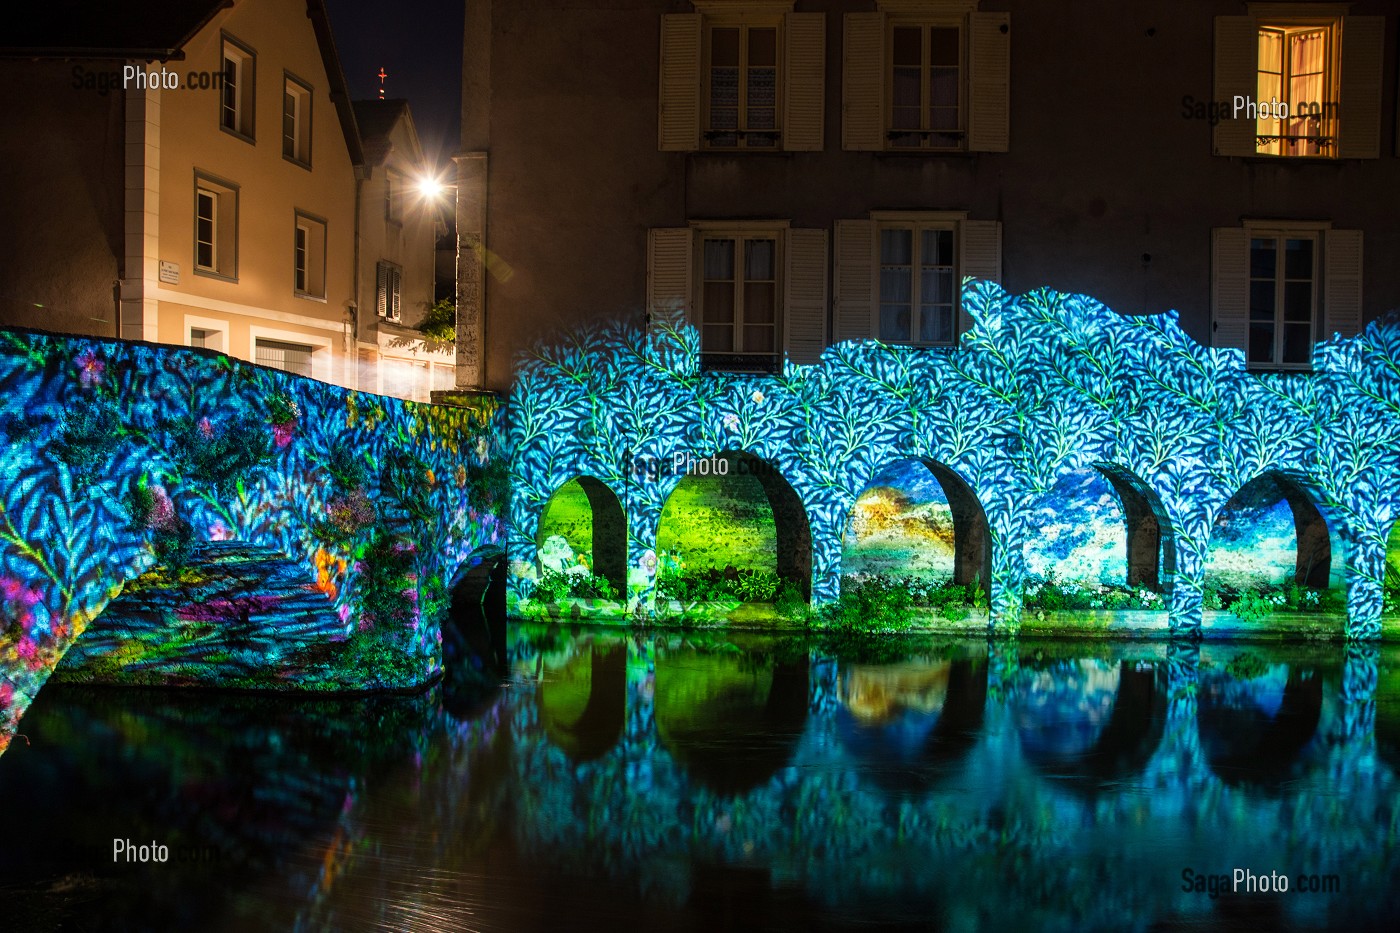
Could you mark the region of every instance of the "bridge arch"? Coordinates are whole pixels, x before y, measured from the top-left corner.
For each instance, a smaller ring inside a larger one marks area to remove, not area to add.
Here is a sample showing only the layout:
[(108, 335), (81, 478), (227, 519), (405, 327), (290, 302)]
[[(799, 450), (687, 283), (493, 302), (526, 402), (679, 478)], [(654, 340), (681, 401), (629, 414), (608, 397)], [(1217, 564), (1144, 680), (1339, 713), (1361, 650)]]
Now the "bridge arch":
[(1101, 462), (1062, 474), (1032, 512), (1032, 531), (1022, 547), (1029, 571), (1042, 578), (1051, 574), (1080, 583), (1116, 585), (1162, 593), (1176, 569), (1175, 534), (1158, 495), (1131, 470), (1114, 464)]
[(1219, 593), (1223, 607), (1229, 608), (1233, 600), (1245, 592), (1291, 584), (1321, 591), (1343, 584), (1340, 538), (1303, 481), (1284, 472), (1270, 471), (1256, 476), (1241, 486), (1216, 515), (1207, 552), (1206, 573), (1207, 590)]
[(537, 570), (542, 573), (548, 569), (560, 570), (582, 557), (593, 574), (606, 580), (620, 599), (625, 599), (627, 591), (627, 520), (621, 501), (607, 484), (592, 476), (580, 475), (560, 485), (547, 501), (541, 513), (536, 536)]
[(627, 649), (624, 639), (594, 637), (584, 648), (563, 659), (540, 658), (540, 683), (536, 694), (540, 721), (549, 740), (577, 764), (596, 760), (607, 754), (621, 740), (626, 723), (627, 687), (626, 683)]
[(902, 576), (911, 568), (964, 585), (979, 584), (986, 593), (990, 591), (991, 569), (990, 531), (986, 514), (974, 491), (956, 471), (933, 459), (912, 457), (890, 461), (873, 474), (852, 507), (843, 543), (842, 570), (846, 573), (876, 573), (897, 568)]
[(773, 570), (781, 582), (795, 585), (804, 600), (811, 599), (813, 556), (812, 533), (803, 501), (779, 469), (768, 461), (744, 451), (727, 450), (696, 461), (670, 492), (661, 508), (656, 537), (657, 552), (679, 553), (688, 568), (709, 572), (723, 572), (728, 568)]

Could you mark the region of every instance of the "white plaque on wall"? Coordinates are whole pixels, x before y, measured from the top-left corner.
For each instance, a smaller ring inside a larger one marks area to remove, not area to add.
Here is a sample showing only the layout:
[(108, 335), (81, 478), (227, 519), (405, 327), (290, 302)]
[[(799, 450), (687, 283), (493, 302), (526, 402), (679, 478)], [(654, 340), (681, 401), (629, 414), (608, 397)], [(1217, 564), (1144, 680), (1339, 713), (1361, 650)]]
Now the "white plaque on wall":
[(178, 263), (166, 261), (160, 261), (159, 266), (159, 281), (168, 284), (178, 284), (180, 272)]

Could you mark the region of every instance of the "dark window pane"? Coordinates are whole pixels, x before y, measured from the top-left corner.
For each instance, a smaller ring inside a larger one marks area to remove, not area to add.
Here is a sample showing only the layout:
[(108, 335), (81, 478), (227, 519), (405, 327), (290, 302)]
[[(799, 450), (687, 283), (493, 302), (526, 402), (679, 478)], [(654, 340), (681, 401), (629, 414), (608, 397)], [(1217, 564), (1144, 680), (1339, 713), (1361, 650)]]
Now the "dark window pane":
[(729, 326), (717, 326), (707, 325), (703, 328), (702, 341), (702, 352), (733, 352), (733, 328)]
[(1273, 278), (1276, 273), (1276, 241), (1272, 239), (1264, 239), (1256, 238), (1251, 240), (1250, 267), (1250, 275), (1254, 278)]
[(1249, 330), (1248, 352), (1247, 359), (1249, 363), (1273, 363), (1274, 339), (1274, 326), (1269, 323), (1251, 323)]
[(880, 331), (879, 338), (884, 341), (897, 342), (910, 340), (910, 322), (911, 314), (909, 306), (882, 304), (880, 308)]
[(751, 282), (744, 285), (744, 319), (746, 324), (772, 324), (775, 320), (775, 286), (772, 282), (758, 283)]
[(775, 28), (751, 28), (749, 32), (748, 63), (750, 67), (766, 66), (775, 67), (777, 63), (777, 32)]
[(742, 347), (743, 352), (758, 353), (770, 353), (775, 351), (775, 329), (770, 325), (746, 326), (744, 328), (744, 343)]
[(703, 288), (703, 320), (707, 325), (720, 323), (729, 324), (734, 321), (734, 287), (728, 283), (707, 282)]
[(736, 67), (740, 64), (739, 59), (739, 30), (736, 26), (725, 28), (714, 28), (711, 32), (711, 64), (715, 66), (732, 66)]
[(1252, 281), (1250, 285), (1250, 313), (1251, 319), (1260, 319), (1272, 321), (1275, 313), (1275, 303), (1276, 287), (1273, 281)]
[(951, 304), (953, 299), (952, 288), (953, 273), (946, 271), (939, 271), (925, 270), (921, 277), (921, 301), (925, 306)]
[(960, 59), (959, 49), (960, 43), (959, 29), (955, 28), (930, 27), (930, 64), (934, 66), (957, 66)]
[(1284, 320), (1292, 322), (1308, 324), (1313, 320), (1312, 295), (1312, 282), (1286, 282), (1284, 288)]
[(1290, 239), (1286, 241), (1285, 264), (1285, 274), (1288, 279), (1311, 279), (1313, 275), (1313, 261), (1314, 241), (1310, 239)]
[(920, 326), (920, 341), (930, 343), (949, 343), (952, 339), (952, 311), (950, 307), (944, 306), (931, 307), (926, 305), (921, 309)]
[(951, 266), (953, 261), (952, 238), (952, 230), (922, 230), (921, 241), (921, 262), (925, 267), (934, 266)]
[(1285, 324), (1283, 332), (1284, 342), (1282, 363), (1305, 364), (1310, 361), (1311, 345), (1311, 325)]
[(910, 66), (917, 68), (922, 66), (922, 30), (917, 27), (901, 27), (893, 29), (893, 56), (892, 63), (895, 67)]
[(893, 73), (892, 89), (893, 93), (891, 129), (921, 129), (920, 70), (914, 69), (896, 68)]
[(912, 261), (912, 229), (886, 229), (881, 231), (881, 263), (885, 265), (910, 265)]

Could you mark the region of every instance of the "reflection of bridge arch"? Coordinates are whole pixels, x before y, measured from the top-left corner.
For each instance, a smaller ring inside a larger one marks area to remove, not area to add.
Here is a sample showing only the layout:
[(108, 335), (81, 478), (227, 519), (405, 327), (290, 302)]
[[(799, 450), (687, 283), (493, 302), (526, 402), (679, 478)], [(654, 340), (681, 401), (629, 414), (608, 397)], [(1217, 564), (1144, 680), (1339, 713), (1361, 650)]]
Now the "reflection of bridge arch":
[(554, 534), (559, 534), (566, 539), (574, 550), (588, 553), (592, 573), (606, 580), (620, 597), (625, 597), (627, 578), (627, 527), (625, 514), (619, 498), (604, 482), (590, 476), (581, 475), (561, 485), (551, 496), (541, 513), (536, 542), (537, 549), (543, 547), (547, 539)]
[(620, 741), (625, 726), (627, 693), (626, 677), (627, 649), (624, 641), (604, 643), (594, 639), (585, 651), (579, 652), (558, 668), (553, 668), (546, 662), (537, 695), (540, 719), (547, 737), (577, 764), (601, 758)]
[(861, 762), (860, 770), (881, 786), (896, 792), (920, 793), (961, 765), (978, 738), (983, 725), (987, 688), (987, 666), (983, 660), (962, 659), (950, 661), (848, 666), (842, 671), (840, 691), (842, 702), (835, 722), (845, 749)]
[(1391, 769), (1396, 776), (1400, 778), (1400, 695), (1382, 693), (1378, 695), (1374, 730), (1378, 755)]
[(856, 512), (865, 497), (884, 483), (880, 479), (890, 476), (906, 465), (918, 464), (932, 475), (947, 502), (953, 526), (952, 582), (965, 585), (979, 582), (985, 591), (990, 589), (991, 555), (989, 526), (982, 504), (966, 481), (956, 472), (938, 461), (926, 458), (908, 458), (889, 462), (873, 474), (858, 498), (847, 523), (848, 527), (854, 523)]
[(726, 796), (747, 792), (766, 782), (790, 762), (805, 725), (808, 711), (808, 659), (768, 662), (734, 654), (706, 654), (684, 651), (660, 655), (656, 658), (654, 711), (657, 737), (692, 780)]
[(1024, 757), (1041, 773), (1081, 789), (1092, 789), (1142, 773), (1157, 749), (1164, 733), (1168, 703), (1165, 675), (1152, 665), (1124, 660), (1115, 666), (1105, 661), (1084, 660), (1076, 662), (1055, 662), (1049, 668), (1050, 684), (1035, 682), (1047, 673), (1046, 669), (1024, 668), (1018, 679), (1018, 693), (1015, 701), (1017, 728)]
[(1197, 720), (1201, 749), (1211, 770), (1226, 783), (1276, 788), (1298, 768), (1303, 751), (1316, 734), (1322, 713), (1323, 693), (1322, 677), (1316, 672), (1283, 665), (1275, 665), (1259, 676), (1243, 680), (1224, 671), (1203, 673), (1199, 684)]

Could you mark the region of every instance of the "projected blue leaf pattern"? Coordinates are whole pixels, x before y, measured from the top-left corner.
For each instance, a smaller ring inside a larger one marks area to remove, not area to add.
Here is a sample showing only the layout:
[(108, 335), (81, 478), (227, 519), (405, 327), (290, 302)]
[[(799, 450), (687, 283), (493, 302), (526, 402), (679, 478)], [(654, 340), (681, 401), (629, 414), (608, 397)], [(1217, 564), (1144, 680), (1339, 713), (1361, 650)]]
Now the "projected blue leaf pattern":
[[(955, 350), (926, 350), (855, 341), (830, 347), (816, 366), (786, 365), (781, 375), (700, 374), (697, 333), (689, 327), (643, 335), (611, 324), (536, 351), (520, 361), (511, 410), (512, 492), (509, 550), (514, 591), (523, 595), (534, 572), (538, 516), (554, 490), (577, 476), (594, 476), (618, 494), (628, 518), (630, 580), (644, 580), (642, 557), (654, 549), (661, 508), (681, 477), (637, 468), (639, 462), (744, 451), (775, 466), (804, 502), (812, 533), (814, 601), (833, 599), (839, 588), (842, 535), (856, 499), (881, 469), (896, 461), (921, 457), (942, 463), (968, 482), (986, 512), (992, 536), (992, 626), (1013, 632), (1019, 624), (1025, 555), (1036, 507), (1063, 477), (1102, 465), (1138, 480), (1149, 493), (1175, 545), (1175, 569), (1163, 579), (1174, 633), (1199, 632), (1206, 563), (1213, 523), (1233, 494), (1253, 478), (1269, 473), (1286, 477), (1308, 493), (1326, 519), (1347, 579), (1349, 637), (1379, 638), (1386, 540), (1400, 507), (1400, 319), (1392, 314), (1354, 337), (1319, 344), (1311, 374), (1250, 374), (1239, 350), (1202, 347), (1180, 328), (1176, 314), (1124, 317), (1091, 298), (1041, 289), (1014, 297), (990, 282), (971, 281), (964, 298), (975, 324)], [(633, 582), (630, 608), (650, 605), (651, 588)]]

